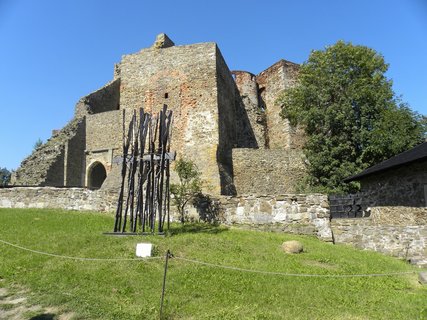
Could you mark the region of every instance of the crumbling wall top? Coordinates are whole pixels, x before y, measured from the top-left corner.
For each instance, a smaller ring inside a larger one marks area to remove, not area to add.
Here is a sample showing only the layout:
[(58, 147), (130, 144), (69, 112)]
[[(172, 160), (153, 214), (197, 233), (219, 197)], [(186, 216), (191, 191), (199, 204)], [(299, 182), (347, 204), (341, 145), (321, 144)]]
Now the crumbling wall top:
[(157, 35), (156, 39), (152, 47), (158, 49), (171, 47), (175, 45), (173, 41), (164, 33), (159, 33), (161, 34)]

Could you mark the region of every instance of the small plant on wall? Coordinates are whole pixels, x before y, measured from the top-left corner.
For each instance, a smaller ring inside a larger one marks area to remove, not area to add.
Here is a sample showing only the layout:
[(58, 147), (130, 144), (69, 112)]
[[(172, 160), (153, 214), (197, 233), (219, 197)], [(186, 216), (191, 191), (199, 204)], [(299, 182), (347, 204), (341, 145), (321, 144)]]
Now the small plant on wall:
[(170, 185), (170, 189), (173, 196), (172, 200), (178, 211), (180, 217), (181, 223), (185, 223), (185, 207), (189, 202), (193, 202), (202, 191), (202, 182), (200, 178), (201, 174), (198, 170), (194, 162), (190, 160), (180, 159), (175, 163), (175, 171), (177, 172), (179, 179), (179, 183)]

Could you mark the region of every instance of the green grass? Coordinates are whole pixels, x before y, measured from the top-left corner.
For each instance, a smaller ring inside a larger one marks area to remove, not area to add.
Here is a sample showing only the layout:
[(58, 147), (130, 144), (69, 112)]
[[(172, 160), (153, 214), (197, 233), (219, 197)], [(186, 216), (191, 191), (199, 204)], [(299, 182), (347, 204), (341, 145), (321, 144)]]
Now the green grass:
[[(112, 229), (114, 221), (111, 215), (53, 210), (22, 210), (0, 209), (0, 239), (36, 250), (71, 256), (107, 258), (133, 258), (137, 242), (152, 242), (161, 256), (169, 249), (175, 256), (249, 269), (290, 273), (329, 274), (355, 274), (420, 271), (402, 261), (371, 252), (361, 251), (345, 246), (326, 244), (312, 237), (232, 229), (202, 225), (173, 226), (169, 236), (134, 236), (122, 237), (102, 235)], [(172, 258), (169, 262), (164, 313), (166, 319), (427, 319), (427, 287), (417, 283), (417, 274), (401, 276), (368, 278), (308, 278), (248, 273), (199, 265)], [(164, 260), (139, 261), (135, 262), (77, 261), (45, 256), (20, 250), (0, 243), (0, 286), (28, 290), (28, 298), (34, 304), (59, 307), (65, 312), (75, 312), (75, 319), (158, 319), (164, 266)], [(302, 241), (306, 251), (298, 255), (286, 255), (281, 250), (282, 241), (292, 239)]]

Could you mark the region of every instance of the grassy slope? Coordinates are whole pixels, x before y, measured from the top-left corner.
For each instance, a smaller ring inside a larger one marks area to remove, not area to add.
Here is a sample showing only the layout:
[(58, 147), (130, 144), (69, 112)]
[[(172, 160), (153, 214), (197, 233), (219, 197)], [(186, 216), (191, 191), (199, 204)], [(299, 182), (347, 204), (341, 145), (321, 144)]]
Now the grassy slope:
[[(169, 249), (177, 256), (237, 267), (289, 273), (340, 274), (401, 272), (417, 270), (403, 262), (372, 252), (363, 252), (348, 247), (323, 243), (314, 238), (282, 234), (209, 227), (201, 225), (189, 226), (184, 230), (179, 226), (173, 226), (173, 235), (165, 237), (154, 236), (120, 237), (108, 236), (101, 234), (112, 229), (113, 217), (101, 214), (70, 212), (51, 210), (20, 210), (0, 209), (0, 239), (38, 250), (72, 256), (93, 257), (114, 257), (133, 258), (137, 242), (153, 242), (160, 255)], [(427, 288), (417, 284), (416, 275), (374, 278), (302, 278), (246, 273), (203, 266), (171, 258), (168, 272), (165, 314), (171, 319), (427, 319)], [(147, 262), (83, 262), (43, 256), (22, 251), (0, 243), (0, 278), (4, 279), (0, 285), (30, 289), (32, 301), (45, 305), (62, 306), (65, 310), (74, 311), (80, 319), (157, 319), (164, 264), (164, 260), (154, 260)], [(281, 242), (294, 238), (303, 242), (306, 252), (299, 255), (286, 255), (281, 252)]]

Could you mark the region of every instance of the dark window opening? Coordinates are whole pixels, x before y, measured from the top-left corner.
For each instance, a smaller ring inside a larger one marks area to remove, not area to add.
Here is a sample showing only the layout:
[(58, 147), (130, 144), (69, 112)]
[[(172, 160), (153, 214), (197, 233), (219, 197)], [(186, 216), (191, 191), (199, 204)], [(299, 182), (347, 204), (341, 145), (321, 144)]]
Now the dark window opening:
[(168, 93), (165, 93), (164, 98), (167, 99), (168, 97)]
[(99, 162), (96, 162), (89, 171), (88, 187), (90, 188), (99, 189), (102, 185), (104, 181), (106, 178), (106, 170), (104, 166)]

